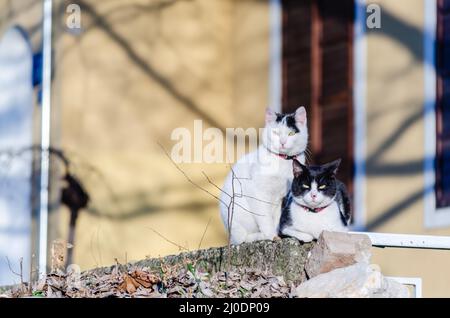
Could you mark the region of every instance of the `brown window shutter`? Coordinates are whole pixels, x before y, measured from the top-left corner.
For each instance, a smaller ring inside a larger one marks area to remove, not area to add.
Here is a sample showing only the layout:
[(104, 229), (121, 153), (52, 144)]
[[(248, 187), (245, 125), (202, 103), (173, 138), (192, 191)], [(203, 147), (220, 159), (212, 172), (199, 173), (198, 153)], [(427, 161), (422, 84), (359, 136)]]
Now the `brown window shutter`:
[(436, 152), (436, 203), (438, 208), (450, 206), (450, 0), (438, 0), (437, 23), (437, 63), (436, 67), (437, 73), (437, 92), (436, 115), (437, 124), (436, 139), (437, 143)]
[(283, 0), (283, 99), (284, 111), (289, 112), (294, 111), (299, 105), (306, 105), (309, 114), (310, 144), (313, 163), (322, 163), (342, 158), (342, 162), (339, 177), (352, 191), (353, 167), (353, 88), (352, 76), (353, 68), (352, 55), (354, 8), (354, 0), (333, 1), (329, 0)]
[(295, 111), (296, 107), (302, 105), (309, 106), (311, 97), (311, 37), (311, 26), (310, 1), (298, 0), (283, 0), (283, 52), (282, 56), (283, 74), (283, 103), (284, 111)]

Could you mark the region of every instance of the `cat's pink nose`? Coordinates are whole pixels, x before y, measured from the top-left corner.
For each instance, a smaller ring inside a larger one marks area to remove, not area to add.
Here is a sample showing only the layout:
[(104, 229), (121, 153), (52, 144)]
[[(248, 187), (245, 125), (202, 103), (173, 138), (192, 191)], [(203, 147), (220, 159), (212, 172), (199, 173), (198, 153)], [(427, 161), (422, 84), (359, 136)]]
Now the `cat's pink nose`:
[(311, 194), (311, 196), (313, 200), (317, 198), (317, 194)]

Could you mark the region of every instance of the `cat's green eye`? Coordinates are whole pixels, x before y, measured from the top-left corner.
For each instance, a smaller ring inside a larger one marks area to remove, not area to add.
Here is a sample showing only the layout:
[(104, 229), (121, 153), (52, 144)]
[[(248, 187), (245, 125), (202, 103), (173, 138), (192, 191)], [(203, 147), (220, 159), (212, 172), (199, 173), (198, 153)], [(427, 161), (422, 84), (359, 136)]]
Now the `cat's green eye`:
[(303, 184), (302, 187), (306, 189), (309, 189), (311, 187), (309, 185), (305, 184)]
[(322, 185), (318, 188), (321, 190), (324, 190), (326, 187), (326, 185)]
[(289, 136), (294, 136), (296, 133), (293, 131), (292, 130), (289, 134)]

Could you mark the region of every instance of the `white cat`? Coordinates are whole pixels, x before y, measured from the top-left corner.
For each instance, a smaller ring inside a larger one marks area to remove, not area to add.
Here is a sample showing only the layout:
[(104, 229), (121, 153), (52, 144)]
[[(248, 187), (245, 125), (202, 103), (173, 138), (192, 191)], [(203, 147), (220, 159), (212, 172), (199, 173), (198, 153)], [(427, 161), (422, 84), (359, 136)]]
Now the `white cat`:
[[(293, 178), (292, 165), (292, 160), (296, 159), (305, 164), (305, 152), (308, 140), (307, 121), (307, 114), (304, 107), (300, 107), (294, 114), (279, 114), (269, 109), (266, 112), (266, 125), (262, 133), (262, 143), (257, 150), (241, 158), (234, 166), (228, 176), (222, 189), (220, 209), (222, 218), (226, 228), (230, 232), (231, 244), (238, 244), (260, 240), (271, 240), (278, 236), (278, 229), (281, 212), (282, 199), (287, 193)], [(234, 204), (232, 202), (233, 190), (234, 192)]]

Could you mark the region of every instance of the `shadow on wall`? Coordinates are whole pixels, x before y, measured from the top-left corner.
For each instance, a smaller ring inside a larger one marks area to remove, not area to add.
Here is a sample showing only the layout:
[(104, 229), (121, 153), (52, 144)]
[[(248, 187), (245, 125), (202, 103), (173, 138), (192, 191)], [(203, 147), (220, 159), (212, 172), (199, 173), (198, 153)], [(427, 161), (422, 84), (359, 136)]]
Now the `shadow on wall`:
[[(92, 30), (99, 28), (126, 54), (132, 63), (174, 98), (179, 101), (181, 105), (203, 119), (214, 127), (223, 128), (215, 116), (206, 112), (190, 98), (174, 86), (169, 79), (163, 75), (137, 52), (127, 39), (114, 28), (115, 23), (125, 23), (134, 19), (140, 15), (151, 11), (160, 12), (180, 2), (191, 2), (195, 4), (195, 0), (183, 0), (165, 1), (148, 5), (128, 4), (122, 5), (100, 14), (93, 5), (86, 1), (80, 0), (79, 2), (83, 13), (87, 14), (91, 19), (90, 23), (85, 28), (81, 36), (85, 36)], [(386, 163), (381, 159), (412, 126), (424, 117), (423, 111), (418, 111), (405, 120), (392, 135), (387, 138), (383, 144), (370, 155), (367, 161), (367, 174), (374, 176), (401, 176), (422, 174), (424, 165), (422, 160), (404, 162)], [(417, 63), (423, 63), (423, 51), (422, 44), (423, 34), (422, 30), (392, 14), (386, 9), (382, 9), (382, 20), (383, 26), (381, 30), (369, 29), (368, 33), (375, 33), (380, 36), (387, 37), (399, 43), (406, 48), (415, 59)], [(406, 211), (412, 205), (422, 198), (425, 190), (419, 188), (416, 192), (384, 211), (375, 219), (368, 222), (367, 230), (374, 230), (386, 223), (391, 219)], [(158, 211), (163, 211), (169, 208), (151, 204), (150, 201), (138, 208), (119, 215), (112, 215), (104, 214), (92, 207), (89, 211), (92, 215), (109, 219), (126, 219), (140, 216)], [(212, 205), (209, 204), (197, 202), (184, 205), (176, 205), (172, 208), (185, 208), (193, 209)], [(148, 198), (152, 195), (140, 193), (134, 193), (116, 199), (121, 200), (134, 200), (134, 198)], [(62, 13), (65, 8), (63, 4), (59, 9)], [(119, 16), (115, 17), (118, 11), (122, 12)], [(407, 73), (410, 69), (405, 69), (403, 73)], [(403, 72), (395, 76), (402, 77)], [(373, 116), (369, 121), (376, 120)]]
[[(419, 110), (414, 113), (410, 114), (384, 142), (368, 156), (366, 163), (366, 172), (368, 176), (381, 177), (401, 177), (422, 175), (424, 173), (425, 161), (432, 159), (426, 158), (408, 161), (391, 163), (382, 158), (394, 147), (401, 138), (410, 132), (410, 129), (420, 121), (427, 115), (422, 104), (426, 101), (409, 100), (411, 101), (403, 101), (404, 108), (414, 106)], [(403, 76), (407, 75), (415, 65), (424, 63), (423, 41), (424, 35), (424, 31), (391, 13), (388, 9), (382, 8), (382, 29), (368, 29), (367, 33), (388, 38), (404, 47), (414, 59), (414, 63), (411, 63), (401, 71), (396, 73), (393, 77), (385, 78), (386, 82), (401, 81)], [(423, 199), (424, 195), (434, 190), (434, 188), (426, 189), (422, 187), (415, 190), (409, 196), (402, 198), (394, 205), (386, 209), (378, 216), (374, 219), (369, 221), (366, 227), (366, 231), (372, 231), (377, 229), (403, 213), (407, 212), (410, 207), (419, 201)], [(381, 112), (377, 113), (373, 113), (368, 119), (369, 123), (375, 122), (384, 114)]]
[[(224, 131), (225, 130), (216, 118), (206, 112), (199, 107), (194, 100), (180, 91), (173, 85), (171, 81), (162, 74), (152, 65), (146, 60), (140, 56), (126, 38), (116, 31), (113, 26), (113, 23), (125, 23), (134, 19), (139, 15), (147, 13), (150, 11), (156, 11), (160, 12), (165, 9), (181, 1), (194, 2), (194, 0), (176, 0), (146, 5), (129, 5), (117, 6), (105, 14), (99, 14), (93, 6), (87, 2), (82, 0), (78, 0), (78, 3), (81, 7), (82, 12), (88, 15), (92, 20), (90, 25), (86, 27), (82, 36), (87, 34), (90, 30), (99, 28), (126, 54), (131, 62), (155, 82), (159, 84), (161, 88), (175, 98), (178, 102), (207, 123)], [(118, 12), (120, 12), (127, 17), (125, 19), (109, 21), (109, 17)], [(65, 4), (58, 9), (64, 13)], [(128, 11), (125, 15), (123, 10)]]

